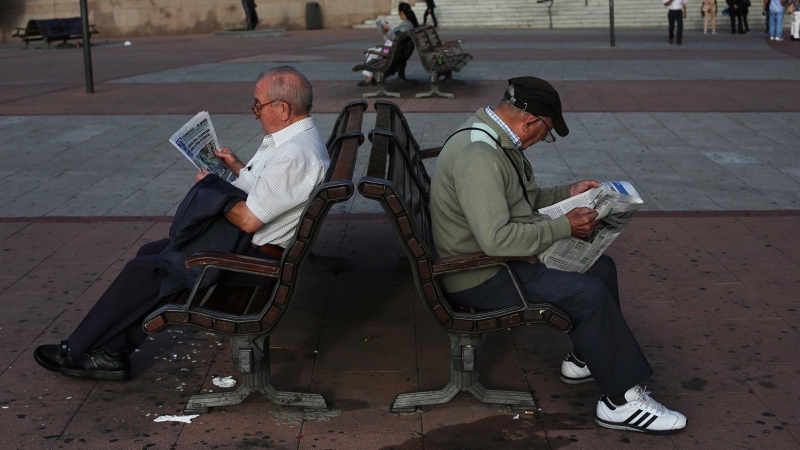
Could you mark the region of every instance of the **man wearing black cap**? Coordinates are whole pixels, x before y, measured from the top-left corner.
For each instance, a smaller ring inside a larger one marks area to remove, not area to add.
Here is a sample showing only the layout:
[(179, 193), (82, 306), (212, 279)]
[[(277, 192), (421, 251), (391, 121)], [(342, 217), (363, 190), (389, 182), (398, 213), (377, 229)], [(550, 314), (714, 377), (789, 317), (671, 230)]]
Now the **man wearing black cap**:
[[(491, 256), (535, 256), (556, 241), (573, 236), (587, 238), (595, 224), (596, 212), (588, 208), (577, 208), (554, 220), (535, 211), (600, 185), (596, 181), (586, 180), (569, 185), (541, 188), (536, 185), (531, 164), (521, 151), (540, 141), (555, 142), (553, 131), (564, 138), (570, 132), (563, 118), (559, 95), (548, 82), (534, 77), (511, 78), (499, 106), (480, 109), (448, 138), (439, 156), (431, 187), (431, 209), (434, 244), (440, 257), (482, 252)], [(673, 433), (685, 427), (686, 417), (659, 404), (638, 385), (652, 375), (652, 370), (620, 311), (616, 268), (612, 259), (604, 255), (584, 274), (549, 269), (540, 263), (512, 262), (510, 266), (529, 300), (551, 304), (572, 315), (573, 329), (569, 334), (575, 348), (562, 363), (561, 380), (572, 385), (595, 380), (603, 394), (596, 407), (596, 422), (603, 427), (659, 434)], [(475, 309), (498, 309), (518, 306), (521, 302), (508, 271), (491, 268), (451, 274), (442, 279), (443, 287), (452, 301)]]

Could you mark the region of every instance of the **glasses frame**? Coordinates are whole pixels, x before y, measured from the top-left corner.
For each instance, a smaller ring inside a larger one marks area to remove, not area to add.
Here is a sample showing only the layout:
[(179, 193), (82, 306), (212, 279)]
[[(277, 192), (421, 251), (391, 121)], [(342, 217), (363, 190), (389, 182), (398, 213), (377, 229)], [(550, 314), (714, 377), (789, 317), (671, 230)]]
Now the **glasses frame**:
[(270, 100), (264, 103), (261, 103), (259, 99), (254, 99), (254, 102), (250, 109), (252, 111), (256, 118), (260, 118), (260, 112), (263, 107), (270, 105), (276, 102), (280, 102), (283, 100)]
[(542, 140), (548, 143), (553, 143), (556, 141), (556, 137), (552, 134), (552, 129), (542, 117), (535, 115), (534, 116), (536, 117), (544, 124), (547, 130), (547, 134), (545, 136)]

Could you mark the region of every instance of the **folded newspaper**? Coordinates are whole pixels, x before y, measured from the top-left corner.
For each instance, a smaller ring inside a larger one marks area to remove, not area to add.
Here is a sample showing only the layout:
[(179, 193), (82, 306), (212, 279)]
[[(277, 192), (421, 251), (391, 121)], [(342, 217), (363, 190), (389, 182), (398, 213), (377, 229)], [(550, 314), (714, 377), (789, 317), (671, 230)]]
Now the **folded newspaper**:
[(237, 177), (213, 153), (219, 149), (217, 137), (209, 115), (207, 111), (202, 111), (196, 115), (178, 130), (169, 140), (178, 149), (200, 170), (205, 169), (217, 175), (224, 180), (231, 182), (235, 181)]
[(551, 206), (539, 210), (539, 212), (554, 218), (564, 215), (574, 208), (585, 207), (595, 209), (598, 213), (597, 219), (598, 223), (586, 239), (572, 237), (557, 241), (537, 256), (549, 268), (583, 273), (591, 266), (619, 235), (624, 227), (643, 203), (635, 188), (627, 181), (603, 182), (601, 187), (592, 189)]

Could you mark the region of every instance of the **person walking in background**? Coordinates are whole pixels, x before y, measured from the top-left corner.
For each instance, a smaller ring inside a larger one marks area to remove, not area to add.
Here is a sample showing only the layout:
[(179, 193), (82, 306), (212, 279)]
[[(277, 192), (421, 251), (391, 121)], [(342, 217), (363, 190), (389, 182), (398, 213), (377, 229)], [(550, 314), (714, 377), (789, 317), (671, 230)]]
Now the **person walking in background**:
[(791, 25), (791, 41), (800, 41), (800, 0), (791, 0), (789, 4), (787, 13), (791, 13), (790, 14), (792, 18)]
[(427, 20), (429, 13), (432, 18), (434, 28), (438, 28), (438, 22), (434, 11), (436, 7), (434, 0), (426, 0), (427, 8), (424, 14), (423, 19), (423, 25), (427, 25)]
[(711, 34), (716, 34), (716, 26), (717, 4), (717, 0), (703, 0), (703, 3), (701, 7), (701, 11), (703, 15), (704, 21), (704, 25), (703, 34), (708, 34), (708, 25), (709, 19), (711, 20), (712, 28)]
[(729, 7), (729, 14), (731, 22), (731, 34), (737, 34), (737, 22), (738, 24), (738, 33), (743, 34), (745, 33), (743, 25), (742, 14), (742, 10), (743, 0), (725, 0)]
[[(677, 45), (682, 45), (683, 25), (683, 21), (687, 16), (687, 0), (664, 0), (664, 4), (668, 9), (669, 35), (669, 44), (672, 44), (675, 38), (677, 38)], [(677, 37), (675, 34), (675, 27), (677, 21)]]
[(749, 8), (751, 5), (751, 0), (742, 0), (741, 14), (743, 25), (744, 31), (745, 33), (750, 32), (748, 21)]
[(785, 0), (764, 0), (764, 4), (763, 7), (769, 16), (770, 40), (779, 41), (783, 41), (782, 35), (783, 19), (783, 15), (785, 11), (785, 7), (786, 3)]

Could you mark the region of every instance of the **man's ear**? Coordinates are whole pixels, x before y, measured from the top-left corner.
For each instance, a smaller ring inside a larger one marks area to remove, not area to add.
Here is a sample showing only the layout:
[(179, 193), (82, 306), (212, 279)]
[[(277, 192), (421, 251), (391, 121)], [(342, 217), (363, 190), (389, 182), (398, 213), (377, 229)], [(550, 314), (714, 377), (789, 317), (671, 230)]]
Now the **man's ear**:
[(525, 117), (523, 128), (527, 130), (532, 128), (539, 120), (536, 116), (529, 115)]
[(290, 105), (286, 102), (281, 102), (282, 111), (281, 112), (281, 116), (282, 120), (287, 121), (291, 118), (292, 114), (292, 113)]

